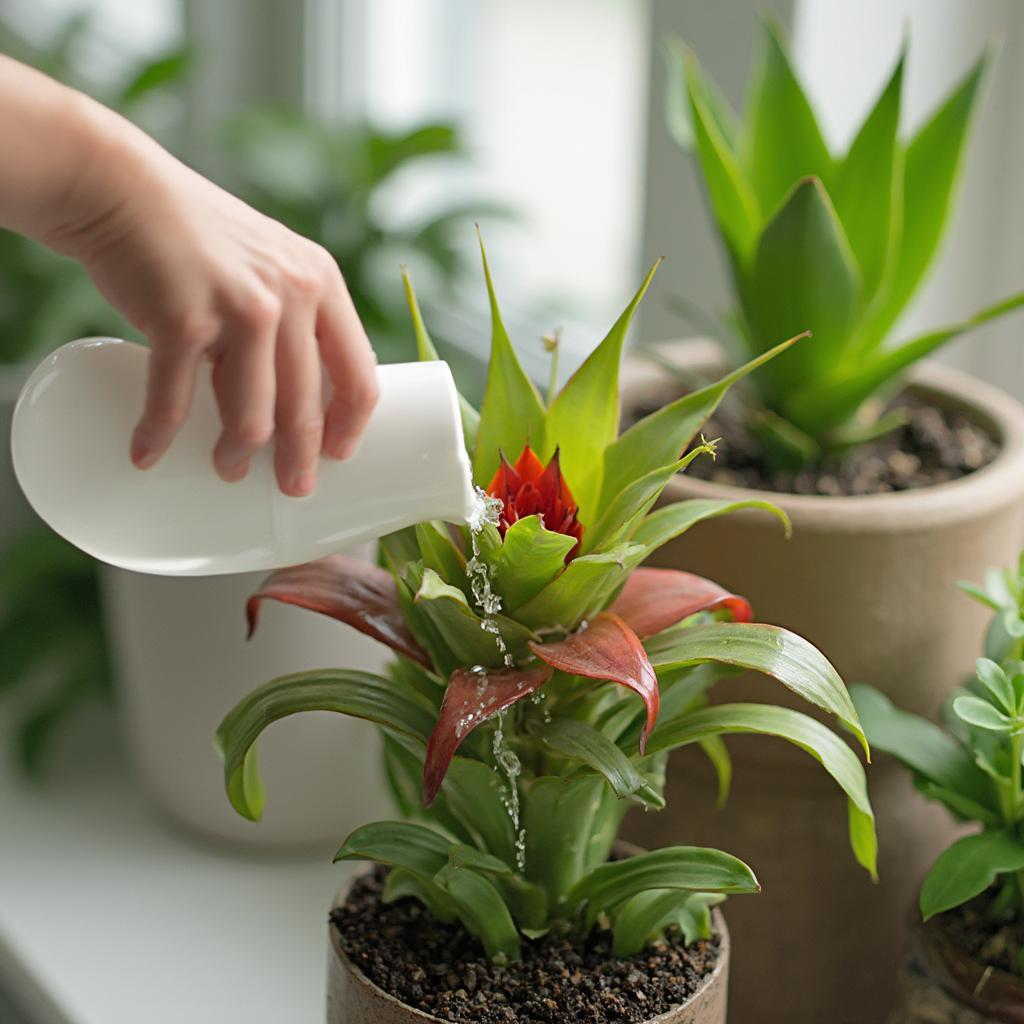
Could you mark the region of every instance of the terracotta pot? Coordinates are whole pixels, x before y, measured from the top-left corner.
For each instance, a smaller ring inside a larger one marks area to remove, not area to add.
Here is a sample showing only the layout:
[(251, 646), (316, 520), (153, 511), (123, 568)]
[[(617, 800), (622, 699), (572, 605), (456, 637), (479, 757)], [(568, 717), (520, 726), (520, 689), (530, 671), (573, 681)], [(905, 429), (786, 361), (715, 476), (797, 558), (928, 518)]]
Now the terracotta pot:
[(943, 927), (942, 915), (923, 925), (915, 923), (911, 952), (905, 964), (902, 979), (903, 1003), (889, 1024), (932, 1024), (937, 1021), (947, 1024), (1024, 1024), (1024, 979), (1000, 970), (988, 970), (962, 953), (950, 940)]
[[(988, 613), (956, 589), (957, 580), (981, 581), (987, 568), (1015, 563), (1024, 539), (1024, 407), (997, 389), (938, 365), (923, 365), (911, 376), (911, 390), (935, 404), (963, 411), (996, 434), (1003, 450), (991, 465), (958, 481), (906, 493), (843, 498), (770, 494), (677, 477), (665, 492), (665, 501), (705, 498), (767, 498), (786, 510), (793, 522), (793, 539), (786, 541), (774, 516), (746, 512), (705, 522), (659, 552), (652, 562), (708, 576), (752, 600), (757, 620), (786, 626), (814, 642), (831, 659), (847, 682), (871, 682), (904, 708), (933, 717), (951, 688), (963, 681), (982, 648)], [(730, 920), (738, 957), (732, 1006), (736, 1021), (770, 1024), (802, 1020), (877, 1022), (896, 1004), (897, 972), (906, 936), (902, 909), (913, 902), (922, 875), (956, 832), (946, 813), (915, 796), (906, 774), (885, 757), (869, 768), (869, 782), (880, 834), (880, 883), (873, 887), (849, 854), (843, 798), (832, 782), (805, 754), (788, 745), (752, 736), (729, 740), (735, 767), (732, 795), (726, 813), (715, 812), (711, 779), (697, 751), (681, 750), (670, 761), (667, 812), (633, 817), (625, 834), (647, 847), (686, 842), (719, 846), (751, 862), (765, 890), (759, 897), (731, 901)], [(749, 676), (716, 687), (716, 700), (763, 700), (809, 710), (775, 682)], [(625, 375), (624, 402), (656, 399), (671, 392), (663, 370), (634, 362)], [(711, 376), (722, 362), (714, 345), (684, 342), (668, 349), (675, 362)]]
[[(327, 1024), (416, 1024), (420, 1022), (445, 1023), (442, 1019), (415, 1009), (401, 1002), (371, 982), (341, 948), (337, 930), (332, 923), (329, 928), (327, 1015)], [(720, 955), (715, 968), (702, 982), (697, 991), (683, 1004), (665, 1013), (649, 1019), (648, 1024), (726, 1024), (728, 985), (730, 962), (730, 936), (723, 917), (717, 909), (713, 912), (715, 930), (720, 937)], [(351, 882), (338, 893), (333, 907), (342, 906), (350, 887)]]

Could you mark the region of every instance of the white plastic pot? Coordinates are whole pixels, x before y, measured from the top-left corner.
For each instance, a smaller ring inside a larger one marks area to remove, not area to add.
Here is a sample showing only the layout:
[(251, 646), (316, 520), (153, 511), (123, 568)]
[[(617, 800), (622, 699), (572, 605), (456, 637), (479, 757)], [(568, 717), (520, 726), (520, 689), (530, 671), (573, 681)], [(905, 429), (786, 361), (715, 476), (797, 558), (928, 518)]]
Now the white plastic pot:
[(241, 818), (231, 809), (224, 791), (222, 762), (213, 745), (214, 733), (225, 713), (247, 692), (279, 675), (307, 669), (342, 666), (380, 672), (389, 655), (385, 647), (324, 616), (271, 602), (263, 611), (255, 637), (246, 642), (245, 601), (265, 575), (260, 573), (202, 578), (157, 577), (103, 566), (102, 577), (117, 696), (126, 736), (143, 782), (164, 815), (188, 831), (210, 839), (287, 851), (330, 855), (353, 828), (388, 812), (375, 729), (370, 725), (326, 712), (300, 715), (274, 724), (259, 741), (259, 757), (266, 793), (265, 819), (257, 824)]

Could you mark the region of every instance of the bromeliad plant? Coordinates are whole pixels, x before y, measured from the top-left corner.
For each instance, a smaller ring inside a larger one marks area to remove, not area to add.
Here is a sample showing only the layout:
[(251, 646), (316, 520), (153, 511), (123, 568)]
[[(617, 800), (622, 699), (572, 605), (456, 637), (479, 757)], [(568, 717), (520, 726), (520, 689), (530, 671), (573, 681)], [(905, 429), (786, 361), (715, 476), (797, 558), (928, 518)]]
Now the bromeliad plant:
[(921, 283), (935, 255), (952, 207), (968, 131), (991, 54), (987, 52), (928, 120), (907, 140), (898, 134), (905, 53), (900, 56), (888, 82), (844, 155), (829, 151), (814, 112), (796, 76), (777, 26), (766, 20), (761, 56), (741, 121), (712, 82), (705, 77), (694, 54), (679, 42), (669, 45), (668, 123), (677, 142), (696, 157), (731, 270), (736, 306), (726, 333), (748, 354), (762, 353), (779, 338), (810, 329), (815, 339), (760, 367), (751, 378), (757, 394), (748, 421), (770, 460), (780, 468), (797, 468), (876, 437), (902, 422), (898, 413), (883, 414), (884, 402), (871, 399), (893, 387), (902, 371), (952, 338), (1024, 304), (1023, 291), (963, 321), (893, 345), (888, 342), (892, 328)]
[[(638, 567), (658, 547), (703, 520), (749, 506), (784, 515), (763, 501), (689, 501), (650, 511), (668, 481), (711, 443), (682, 456), (730, 385), (785, 348), (788, 341), (702, 391), (691, 393), (618, 434), (618, 372), (624, 337), (653, 270), (623, 314), (562, 390), (545, 403), (520, 366), (502, 322), (485, 257), (493, 327), (487, 389), (480, 414), (464, 405), (464, 423), (475, 479), (487, 488), (489, 511), (475, 529), (428, 522), (382, 539), (382, 569), (337, 556), (272, 574), (248, 602), (252, 628), (266, 599), (296, 604), (334, 617), (390, 646), (397, 656), (388, 678), (335, 668), (282, 677), (258, 689), (228, 714), (218, 733), (230, 801), (241, 815), (257, 820), (263, 805), (254, 742), (265, 727), (288, 714), (325, 709), (369, 720), (381, 727), (387, 776), (404, 819), (359, 827), (342, 845), (337, 860), (369, 860), (390, 866), (385, 899), (415, 897), (442, 921), (460, 920), (493, 958), (517, 958), (523, 941), (557, 927), (586, 933), (600, 922), (613, 928), (616, 954), (631, 954), (675, 923), (690, 937), (708, 933), (708, 908), (728, 893), (756, 892), (758, 884), (748, 865), (719, 850), (680, 846), (609, 862), (619, 825), (631, 804), (661, 809), (667, 753), (688, 743), (702, 746), (718, 770), (722, 796), (728, 790), (729, 762), (722, 736), (756, 732), (788, 739), (818, 760), (848, 796), (851, 844), (858, 861), (874, 875), (877, 844), (863, 769), (855, 753), (824, 724), (795, 710), (755, 703), (711, 705), (706, 694), (723, 668), (764, 671), (863, 737), (855, 709), (836, 671), (813, 646), (783, 628), (753, 623), (749, 603), (708, 580), (682, 572)], [(407, 278), (406, 285), (421, 358), (436, 358)]]
[(986, 638), (986, 656), (977, 660), (975, 679), (947, 705), (948, 730), (894, 707), (884, 695), (867, 686), (852, 687), (854, 700), (872, 745), (895, 756), (913, 772), (916, 785), (924, 795), (943, 804), (958, 820), (980, 824), (981, 831), (958, 840), (941, 854), (924, 880), (919, 901), (924, 920), (960, 906), (995, 886), (996, 897), (990, 906), (993, 928), (1007, 927), (1015, 934), (1017, 971), (1024, 976), (1024, 785), (1021, 778), (1024, 753), (1024, 553), (1017, 566), (1004, 572), (990, 571), (985, 588), (961, 584), (969, 594), (996, 612)]

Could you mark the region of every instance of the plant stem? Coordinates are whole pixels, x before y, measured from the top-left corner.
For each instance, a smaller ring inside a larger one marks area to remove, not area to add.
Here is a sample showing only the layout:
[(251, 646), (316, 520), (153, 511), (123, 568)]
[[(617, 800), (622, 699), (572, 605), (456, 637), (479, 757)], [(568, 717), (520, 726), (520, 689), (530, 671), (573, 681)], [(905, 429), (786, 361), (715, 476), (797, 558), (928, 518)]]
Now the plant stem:
[(555, 329), (550, 335), (546, 335), (543, 339), (545, 350), (551, 354), (551, 359), (548, 388), (548, 406), (554, 401), (558, 390), (558, 377), (561, 329)]

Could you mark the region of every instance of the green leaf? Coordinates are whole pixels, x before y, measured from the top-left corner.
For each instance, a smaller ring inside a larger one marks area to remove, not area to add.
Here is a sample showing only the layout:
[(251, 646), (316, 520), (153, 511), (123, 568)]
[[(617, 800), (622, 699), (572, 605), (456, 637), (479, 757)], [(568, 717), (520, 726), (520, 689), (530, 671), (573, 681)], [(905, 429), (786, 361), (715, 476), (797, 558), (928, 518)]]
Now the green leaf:
[[(461, 590), (446, 583), (432, 569), (425, 569), (415, 597), (416, 605), (421, 608), (443, 637), (461, 665), (479, 665), (494, 667), (501, 664), (503, 657), (493, 634), (484, 629), (480, 616), (471, 608), (465, 595)], [(534, 634), (523, 625), (504, 616), (495, 616), (495, 622), (509, 650), (518, 654), (524, 652), (529, 641), (535, 638)]]
[(394, 867), (400, 867), (419, 876), (430, 879), (449, 863), (449, 850), (452, 846), (451, 841), (432, 829), (408, 821), (381, 821), (361, 826), (351, 833), (334, 856), (334, 862), (347, 861), (370, 861)]
[(969, 725), (992, 731), (1009, 733), (1014, 730), (1014, 720), (1000, 711), (987, 701), (981, 698), (971, 695), (964, 695), (956, 698), (953, 703), (953, 710), (960, 719)]
[(771, 19), (765, 18), (760, 58), (751, 88), (741, 145), (742, 163), (763, 211), (770, 213), (800, 178), (813, 175), (825, 182), (831, 182), (834, 165), (810, 104), (795, 74), (777, 25)]
[(453, 867), (467, 867), (491, 877), (520, 928), (536, 932), (546, 930), (548, 922), (548, 904), (546, 892), (539, 886), (527, 881), (514, 872), (510, 866), (497, 858), (482, 852), (473, 847), (462, 844), (451, 847), (449, 853), (449, 864)]
[(176, 50), (161, 56), (143, 65), (121, 91), (118, 106), (128, 107), (154, 92), (179, 83), (183, 80), (191, 64), (191, 56), (186, 50)]
[(456, 755), (451, 762), (442, 787), (441, 796), (450, 812), (479, 846), (510, 865), (515, 864), (515, 836), (511, 821), (503, 800), (504, 778), (483, 762)]
[(920, 909), (925, 920), (958, 906), (978, 895), (993, 884), (998, 874), (1024, 870), (1024, 846), (1005, 832), (992, 830), (960, 839), (941, 854), (925, 878), (920, 894)]
[[(676, 143), (686, 152), (693, 151), (695, 141), (686, 77), (688, 60), (691, 56), (691, 51), (681, 39), (670, 35), (660, 48), (665, 64), (666, 73), (665, 88), (665, 105), (666, 123), (670, 134)], [(695, 85), (727, 148), (733, 149), (738, 128), (736, 116), (729, 103), (714, 82), (704, 77), (699, 67), (695, 62)]]
[(647, 782), (620, 748), (601, 732), (585, 722), (560, 716), (547, 723), (533, 720), (528, 724), (531, 734), (552, 750), (563, 756), (582, 762), (605, 777), (619, 799), (637, 795), (646, 803), (657, 808), (664, 807), (664, 800)]
[(710, 736), (750, 733), (776, 736), (794, 744), (818, 760), (848, 796), (850, 841), (858, 862), (875, 878), (877, 853), (873, 814), (868, 796), (865, 774), (861, 763), (843, 740), (821, 723), (807, 715), (787, 708), (761, 704), (725, 704), (703, 708), (657, 726), (651, 736), (647, 750), (651, 754), (703, 740)]
[(748, 261), (756, 240), (761, 213), (754, 190), (730, 147), (705, 99), (699, 67), (694, 55), (686, 54), (686, 79), (697, 155), (700, 162), (708, 198), (722, 236), (737, 272), (741, 272)]
[(586, 925), (591, 928), (600, 913), (639, 893), (657, 889), (670, 889), (730, 893), (747, 893), (760, 891), (760, 887), (751, 869), (736, 857), (718, 850), (698, 847), (676, 846), (637, 855), (624, 860), (600, 865), (578, 882), (567, 898), (566, 911), (572, 914), (586, 903)]
[(1007, 714), (1012, 716), (1016, 714), (1017, 708), (1017, 698), (1012, 684), (1001, 666), (992, 660), (985, 658), (979, 658), (976, 662), (976, 675), (979, 680), (999, 703)]
[(629, 539), (646, 547), (648, 555), (669, 541), (679, 537), (693, 526), (706, 520), (746, 509), (759, 509), (773, 514), (781, 521), (787, 537), (791, 534), (791, 525), (787, 514), (777, 506), (768, 501), (753, 499), (735, 501), (726, 499), (691, 499), (666, 506), (647, 516), (634, 530)]
[(714, 769), (718, 785), (717, 805), (720, 809), (726, 805), (731, 787), (732, 771), (732, 762), (726, 745), (720, 736), (709, 736), (699, 744)]
[(788, 413), (809, 431), (821, 431), (850, 417), (868, 397), (906, 368), (960, 335), (1024, 306), (1024, 291), (989, 306), (965, 321), (931, 331), (892, 348), (859, 358), (838, 370), (832, 377), (820, 380), (796, 392), (789, 401)]
[(549, 460), (556, 448), (560, 451), (563, 473), (579, 507), (580, 521), (592, 523), (597, 513), (597, 500), (600, 493), (604, 450), (617, 438), (619, 421), (619, 376), (622, 348), (634, 314), (660, 264), (660, 259), (650, 269), (639, 289), (606, 336), (576, 371), (555, 398), (547, 412), (543, 437), (543, 462)]
[(529, 879), (543, 886), (553, 907), (561, 906), (567, 893), (588, 871), (607, 860), (629, 804), (617, 797), (602, 775), (587, 773), (576, 777), (545, 776), (531, 780), (524, 788), (523, 821), (526, 838), (526, 874)]
[(901, 181), (896, 175), (896, 162), (899, 158), (897, 137), (900, 117), (901, 96), (905, 57), (903, 51), (887, 84), (861, 127), (846, 156), (839, 166), (831, 193), (838, 214), (859, 267), (865, 304), (873, 296), (886, 269), (893, 232), (899, 226), (894, 221), (894, 180)]
[(720, 622), (667, 631), (649, 641), (646, 646), (656, 671), (709, 661), (722, 663), (760, 672), (775, 678), (799, 696), (835, 716), (855, 734), (868, 754), (868, 745), (852, 700), (837, 672), (820, 651), (802, 637), (780, 627), (754, 623), (734, 623)]
[(509, 910), (495, 885), (483, 876), (467, 868), (445, 867), (438, 875), (436, 881), (452, 900), (463, 923), (469, 932), (479, 938), (489, 959), (496, 961), (517, 960), (520, 955), (520, 939)]
[[(783, 395), (795, 386), (816, 379), (835, 365), (849, 337), (858, 306), (860, 290), (859, 276), (850, 247), (830, 199), (819, 178), (803, 178), (793, 188), (760, 237), (753, 265), (741, 293), (745, 315), (759, 349), (801, 331), (813, 331), (812, 339), (775, 360), (761, 371), (761, 380), (767, 380), (774, 392)], [(788, 419), (793, 419), (784, 402), (779, 411)]]
[(538, 629), (560, 626), (571, 630), (584, 618), (601, 610), (630, 572), (645, 556), (645, 549), (638, 544), (625, 543), (599, 554), (584, 555), (574, 559), (561, 574), (529, 601), (516, 610), (516, 619), (527, 626)]
[(920, 129), (907, 147), (904, 165), (902, 197), (902, 231), (896, 256), (890, 263), (892, 278), (883, 282), (883, 301), (872, 316), (866, 331), (869, 339), (880, 339), (887, 333), (918, 287), (934, 257), (951, 211), (954, 194), (956, 190), (968, 131), (985, 72), (994, 55), (988, 50), (944, 103)]
[(983, 805), (991, 804), (991, 786), (968, 752), (934, 723), (896, 708), (886, 696), (869, 686), (858, 684), (851, 687), (850, 692), (865, 731), (872, 746), (895, 757), (914, 772), (946, 789), (960, 793)]
[(414, 532), (424, 565), (438, 574), (444, 582), (455, 586), (465, 593), (469, 586), (466, 571), (466, 558), (456, 546), (445, 524), (434, 522), (426, 522), (415, 525)]
[[(439, 361), (440, 357), (434, 344), (427, 331), (409, 273), (403, 265), (401, 269), (402, 278), (408, 306), (413, 325), (417, 351), (418, 361)], [(459, 398), (462, 427), (467, 448), (471, 453), (476, 443), (479, 426), (480, 414), (460, 393)]]
[(717, 407), (731, 386), (784, 351), (806, 335), (800, 335), (785, 341), (733, 371), (718, 381), (699, 390), (687, 394), (638, 421), (605, 450), (601, 507), (605, 507), (632, 482), (659, 468), (676, 461), (689, 447), (697, 433)]
[(225, 761), (225, 782), (230, 801), (239, 814), (252, 820), (260, 820), (264, 803), (264, 793), (259, 778), (254, 743), (266, 727), (284, 717), (307, 711), (331, 711), (370, 721), (396, 734), (409, 737), (425, 746), (434, 724), (435, 711), (421, 695), (395, 681), (368, 673), (348, 670), (315, 670), (282, 676), (252, 691), (229, 712), (217, 730), (216, 741)]
[(387, 905), (404, 898), (414, 898), (424, 904), (434, 918), (444, 923), (450, 923), (456, 920), (457, 914), (455, 906), (448, 894), (432, 881), (399, 868), (393, 868), (387, 876), (381, 901)]
[(517, 520), (507, 531), (494, 564), (493, 575), (493, 588), (502, 598), (504, 605), (511, 613), (535, 596), (564, 570), (566, 557), (575, 544), (575, 538), (545, 529), (540, 515), (533, 515)]
[(691, 894), (684, 890), (667, 889), (641, 892), (631, 898), (616, 915), (613, 930), (613, 956), (622, 958), (631, 957), (642, 951), (652, 937), (658, 935), (670, 924), (678, 919)]
[(475, 479), (485, 487), (499, 465), (499, 454), (502, 450), (514, 460), (528, 442), (537, 451), (545, 445), (545, 411), (537, 389), (525, 373), (513, 349), (502, 320), (485, 251), (481, 239), (481, 252), (491, 311), (492, 329), (491, 352), (484, 400), (481, 412), (473, 465)]

